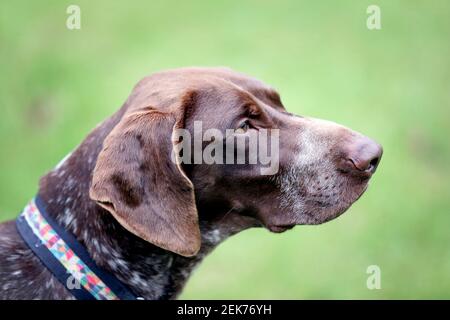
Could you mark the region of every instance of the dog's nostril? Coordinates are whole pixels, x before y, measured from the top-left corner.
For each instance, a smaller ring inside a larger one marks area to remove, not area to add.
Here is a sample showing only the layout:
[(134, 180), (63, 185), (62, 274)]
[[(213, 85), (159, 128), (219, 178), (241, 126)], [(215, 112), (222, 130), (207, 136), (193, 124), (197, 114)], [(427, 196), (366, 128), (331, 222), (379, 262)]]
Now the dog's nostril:
[(375, 157), (375, 158), (371, 160), (369, 164), (369, 168), (367, 169), (372, 170), (376, 169), (377, 166), (379, 161), (379, 157)]

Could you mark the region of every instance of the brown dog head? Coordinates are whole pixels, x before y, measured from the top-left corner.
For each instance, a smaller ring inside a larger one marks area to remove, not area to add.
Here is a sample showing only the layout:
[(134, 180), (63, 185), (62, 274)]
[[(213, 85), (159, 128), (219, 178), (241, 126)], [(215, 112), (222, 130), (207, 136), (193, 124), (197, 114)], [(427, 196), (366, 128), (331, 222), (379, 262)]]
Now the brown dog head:
[[(91, 198), (112, 213), (117, 220), (131, 232), (156, 245), (184, 256), (194, 256), (201, 247), (200, 220), (218, 224), (226, 216), (249, 217), (274, 232), (280, 232), (299, 224), (319, 224), (337, 217), (362, 195), (381, 158), (382, 150), (377, 143), (349, 129), (330, 122), (292, 115), (285, 110), (277, 93), (262, 82), (224, 68), (187, 68), (158, 73), (144, 79), (136, 86), (125, 105), (125, 114), (105, 140), (94, 171), (90, 194)], [(270, 156), (277, 156), (276, 170), (267, 174), (267, 163), (248, 161), (262, 144), (253, 149), (250, 140), (265, 131), (265, 142), (270, 150)], [(200, 123), (203, 133), (218, 133), (213, 137), (207, 134), (199, 137), (196, 127)], [(212, 161), (204, 157), (206, 151), (216, 158)], [(182, 129), (185, 136), (175, 134)], [(240, 162), (239, 155), (244, 155), (244, 161)], [(218, 155), (221, 145), (225, 151)], [(276, 141), (277, 149), (271, 149)], [(217, 147), (211, 152), (211, 144)], [(244, 143), (236, 143), (241, 138)]]

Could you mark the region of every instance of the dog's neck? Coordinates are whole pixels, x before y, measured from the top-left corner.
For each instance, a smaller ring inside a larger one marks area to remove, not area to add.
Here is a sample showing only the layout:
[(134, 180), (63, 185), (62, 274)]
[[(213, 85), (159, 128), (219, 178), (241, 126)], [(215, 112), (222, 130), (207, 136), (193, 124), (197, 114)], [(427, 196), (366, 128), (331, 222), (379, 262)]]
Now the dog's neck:
[(202, 237), (202, 245), (198, 254), (190, 258), (183, 257), (155, 246), (130, 233), (117, 222), (110, 213), (91, 200), (89, 196), (89, 187), (96, 161), (104, 139), (117, 122), (121, 114), (117, 114), (95, 129), (75, 151), (53, 170), (41, 179), (39, 193), (46, 205), (48, 213), (61, 225), (74, 235), (86, 248), (95, 262), (101, 267), (111, 272), (138, 295), (148, 299), (172, 299), (177, 297), (194, 268), (216, 245), (229, 236), (254, 225), (252, 219), (226, 212), (222, 213), (222, 218), (213, 222), (201, 218), (200, 225)]

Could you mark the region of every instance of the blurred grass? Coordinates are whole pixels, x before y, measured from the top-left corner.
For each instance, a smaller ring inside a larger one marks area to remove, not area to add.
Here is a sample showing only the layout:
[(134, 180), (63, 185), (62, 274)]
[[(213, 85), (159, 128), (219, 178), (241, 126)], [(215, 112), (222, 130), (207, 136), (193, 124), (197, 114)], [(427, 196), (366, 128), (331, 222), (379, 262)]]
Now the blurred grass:
[[(139, 2), (75, 1), (81, 7), (82, 30), (72, 31), (65, 28), (66, 9), (73, 1), (5, 1), (0, 4), (0, 151), (0, 220), (12, 219), (36, 192), (38, 179), (79, 143), (94, 126), (119, 108), (138, 79), (160, 69), (194, 65), (208, 66), (225, 65), (259, 78), (277, 87), (289, 111), (336, 121), (371, 136), (383, 144), (386, 153), (368, 191), (347, 213), (335, 221), (319, 226), (302, 226), (281, 235), (274, 235), (262, 230), (250, 230), (233, 237), (217, 248), (198, 269), (186, 287), (182, 298), (450, 298), (450, 186), (450, 89), (450, 3), (446, 1), (413, 2), (407, 1), (377, 1), (382, 13), (382, 30), (370, 32), (366, 27), (366, 8), (372, 1), (255, 1), (145, 1)], [(380, 266), (382, 273), (382, 290), (366, 289), (366, 267), (372, 264)]]

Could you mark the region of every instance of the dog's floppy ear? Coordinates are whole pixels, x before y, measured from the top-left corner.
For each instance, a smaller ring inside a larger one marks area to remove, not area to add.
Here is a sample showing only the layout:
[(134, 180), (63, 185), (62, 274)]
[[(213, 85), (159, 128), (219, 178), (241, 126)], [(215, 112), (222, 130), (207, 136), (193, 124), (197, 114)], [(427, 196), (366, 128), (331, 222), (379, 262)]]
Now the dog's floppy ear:
[(172, 137), (173, 130), (182, 126), (184, 115), (175, 115), (171, 113), (164, 113), (149, 107), (128, 114), (118, 123), (105, 140), (94, 170), (90, 193), (90, 197), (113, 214), (120, 224), (136, 235), (157, 246), (184, 256), (194, 256), (200, 248), (201, 242), (197, 211), (192, 183), (186, 176), (179, 165), (172, 160), (171, 156), (173, 144)]

